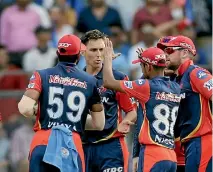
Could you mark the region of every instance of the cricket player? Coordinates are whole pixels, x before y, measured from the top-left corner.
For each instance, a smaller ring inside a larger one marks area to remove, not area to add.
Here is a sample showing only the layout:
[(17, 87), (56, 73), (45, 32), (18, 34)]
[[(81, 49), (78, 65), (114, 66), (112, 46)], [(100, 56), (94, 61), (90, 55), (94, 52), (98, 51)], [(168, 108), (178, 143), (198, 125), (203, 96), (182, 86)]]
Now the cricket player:
[(65, 35), (59, 40), (58, 45), (57, 54), (59, 62), (55, 67), (36, 71), (30, 79), (30, 82), (27, 89), (18, 105), (19, 110), (21, 114), (27, 117), (34, 115), (36, 115), (36, 123), (34, 127), (35, 133), (30, 147), (29, 162), (30, 160), (29, 171), (32, 172), (45, 172), (49, 171), (56, 172), (62, 171), (79, 172), (85, 172), (84, 155), (80, 136), (84, 135), (84, 130), (103, 130), (105, 121), (103, 105), (97, 88), (97, 79), (76, 67), (76, 63), (79, 61), (80, 53), (86, 49), (85, 45), (81, 43), (80, 39), (74, 35)]
[[(129, 155), (127, 146), (125, 142), (124, 133), (128, 133), (129, 129), (128, 125), (127, 125), (119, 130), (119, 123), (125, 123), (125, 121), (135, 122), (136, 118), (136, 113), (133, 105), (130, 98), (127, 94), (105, 88), (103, 85), (103, 52), (105, 47), (104, 43), (104, 39), (106, 35), (97, 30), (92, 30), (84, 34), (81, 40), (87, 47), (87, 48), (83, 55), (85, 56), (86, 64), (85, 71), (89, 74), (96, 77), (98, 81), (98, 87), (104, 107), (105, 113), (105, 125), (103, 131), (87, 131), (83, 138), (84, 145), (83, 145), (85, 156), (86, 168), (86, 172), (110, 172), (112, 171), (127, 172), (128, 168), (128, 159)], [(120, 80), (128, 80), (127, 76), (120, 72), (115, 70), (113, 70), (115, 77)], [(124, 118), (122, 116), (122, 110), (126, 114)], [(127, 130), (124, 128), (127, 127)]]
[(179, 35), (163, 41), (158, 43), (158, 47), (164, 50), (169, 56), (168, 60), (173, 62), (173, 67), (177, 69), (178, 73), (178, 77), (180, 77), (181, 97), (181, 101), (179, 110), (178, 115), (177, 124), (175, 129), (179, 132), (180, 140), (184, 148), (185, 156), (185, 171), (188, 172), (188, 171), (209, 172), (212, 170), (212, 114), (210, 105), (212, 101), (212, 91), (213, 87), (212, 76), (207, 70), (200, 67), (196, 65), (194, 65), (193, 60), (196, 53), (195, 45), (190, 38), (180, 35)]
[(166, 66), (166, 56), (161, 49), (154, 47), (149, 48), (140, 53), (139, 59), (133, 62), (136, 63), (140, 63), (145, 79), (139, 79), (135, 81), (121, 81), (114, 78), (112, 71), (112, 61), (113, 49), (111, 41), (109, 39), (105, 39), (104, 64), (103, 70), (104, 84), (106, 88), (112, 89), (117, 91), (124, 92), (137, 99), (143, 113), (137, 115), (137, 120), (143, 121), (140, 127), (140, 132), (138, 137), (140, 145), (140, 150), (138, 166), (138, 172), (151, 172), (149, 171), (158, 172), (160, 171), (165, 172), (175, 172), (177, 163), (176, 156), (174, 149), (174, 126), (176, 121), (179, 103), (180, 103), (180, 88), (178, 84), (167, 77), (164, 77), (164, 70)]

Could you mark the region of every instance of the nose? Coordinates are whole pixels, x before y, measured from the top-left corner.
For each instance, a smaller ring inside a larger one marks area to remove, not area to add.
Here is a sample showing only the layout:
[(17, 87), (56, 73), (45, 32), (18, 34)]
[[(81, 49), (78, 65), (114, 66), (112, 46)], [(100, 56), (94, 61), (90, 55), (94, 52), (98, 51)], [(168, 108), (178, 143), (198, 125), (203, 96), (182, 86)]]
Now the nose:
[(101, 57), (102, 55), (101, 51), (99, 49), (97, 52), (97, 57)]

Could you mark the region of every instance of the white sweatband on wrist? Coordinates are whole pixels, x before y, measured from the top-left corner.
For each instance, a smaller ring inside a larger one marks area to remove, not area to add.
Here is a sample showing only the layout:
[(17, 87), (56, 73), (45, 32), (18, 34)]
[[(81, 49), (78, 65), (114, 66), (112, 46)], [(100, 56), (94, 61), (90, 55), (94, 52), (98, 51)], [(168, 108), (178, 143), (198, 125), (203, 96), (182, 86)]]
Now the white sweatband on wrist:
[(37, 102), (33, 99), (24, 95), (23, 96), (21, 100), (18, 104), (18, 108), (20, 113), (26, 117), (29, 117), (34, 115), (34, 106), (36, 103)]

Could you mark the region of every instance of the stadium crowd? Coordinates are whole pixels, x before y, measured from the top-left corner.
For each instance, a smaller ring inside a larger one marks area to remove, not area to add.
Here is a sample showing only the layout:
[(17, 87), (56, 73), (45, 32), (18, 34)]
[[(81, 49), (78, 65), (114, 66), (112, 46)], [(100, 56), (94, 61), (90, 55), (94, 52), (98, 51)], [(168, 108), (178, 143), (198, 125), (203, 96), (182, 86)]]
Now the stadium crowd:
[[(57, 64), (56, 51), (58, 42), (61, 37), (67, 34), (74, 34), (80, 37), (86, 32), (90, 30), (97, 29), (106, 34), (113, 43), (115, 53), (121, 53), (121, 55), (113, 61), (113, 68), (122, 72), (129, 76), (131, 80), (137, 79), (141, 77), (141, 70), (140, 65), (133, 65), (132, 61), (138, 58), (137, 52), (138, 47), (145, 49), (149, 47), (155, 46), (160, 38), (167, 35), (185, 35), (193, 40), (197, 49), (197, 53), (194, 62), (212, 73), (212, 0), (109, 0), (0, 0), (0, 111), (1, 115), (0, 132), (0, 172), (28, 172), (28, 160), (29, 146), (34, 133), (32, 129), (35, 119), (25, 119), (18, 113), (17, 104), (26, 88), (30, 77), (35, 70), (43, 69), (55, 66)], [(86, 64), (83, 55), (78, 64), (79, 69), (83, 69)], [(132, 132), (127, 137), (129, 145), (129, 151), (132, 152)]]

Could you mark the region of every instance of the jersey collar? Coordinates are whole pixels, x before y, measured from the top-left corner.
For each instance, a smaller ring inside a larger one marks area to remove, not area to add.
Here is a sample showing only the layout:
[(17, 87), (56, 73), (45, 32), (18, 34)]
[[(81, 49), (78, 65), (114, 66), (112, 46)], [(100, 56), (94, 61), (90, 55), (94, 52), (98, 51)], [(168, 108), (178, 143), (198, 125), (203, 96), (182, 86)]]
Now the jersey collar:
[[(96, 77), (98, 79), (102, 79), (103, 77), (103, 71), (102, 73), (103, 69), (103, 64), (102, 67), (100, 71), (95, 75), (93, 76)], [(86, 65), (83, 69), (86, 73)]]
[(171, 80), (170, 79), (170, 77), (166, 76), (157, 76), (153, 78), (150, 80), (157, 79), (161, 79), (167, 81)]
[(179, 66), (178, 71), (178, 75), (182, 76), (186, 70), (187, 70), (189, 66), (194, 64), (192, 60), (190, 59), (188, 60), (187, 60), (182, 64)]
[(57, 64), (65, 66), (75, 67), (77, 65), (74, 63), (64, 62), (60, 62)]

